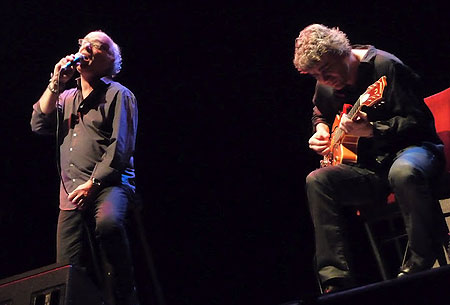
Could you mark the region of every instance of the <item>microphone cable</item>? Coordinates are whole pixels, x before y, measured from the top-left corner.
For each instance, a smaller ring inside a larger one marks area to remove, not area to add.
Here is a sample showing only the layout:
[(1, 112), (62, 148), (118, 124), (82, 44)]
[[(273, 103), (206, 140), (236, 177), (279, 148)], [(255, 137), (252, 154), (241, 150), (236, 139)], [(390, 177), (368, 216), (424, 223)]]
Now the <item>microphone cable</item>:
[(61, 72), (65, 71), (69, 66), (76, 64), (78, 61), (86, 59), (84, 55), (80, 53), (75, 53), (75, 58), (72, 62), (68, 62), (63, 66), (62, 66), (58, 74), (56, 85), (58, 97), (56, 101), (56, 121), (57, 119), (56, 128), (56, 162), (57, 168), (61, 183), (66, 194), (69, 194), (66, 187), (62, 177), (61, 170), (61, 159), (59, 146), (60, 124), (60, 109), (63, 114), (63, 107), (60, 108), (59, 100), (60, 88), (60, 82)]
[(60, 109), (63, 114), (63, 106), (59, 104), (60, 84), (61, 70), (58, 75), (56, 84), (58, 96), (56, 102), (56, 121), (57, 119), (56, 126), (56, 161), (57, 169), (61, 184), (62, 184), (64, 190), (67, 195), (69, 194), (66, 187), (62, 176), (61, 169), (61, 160), (59, 144), (60, 138)]

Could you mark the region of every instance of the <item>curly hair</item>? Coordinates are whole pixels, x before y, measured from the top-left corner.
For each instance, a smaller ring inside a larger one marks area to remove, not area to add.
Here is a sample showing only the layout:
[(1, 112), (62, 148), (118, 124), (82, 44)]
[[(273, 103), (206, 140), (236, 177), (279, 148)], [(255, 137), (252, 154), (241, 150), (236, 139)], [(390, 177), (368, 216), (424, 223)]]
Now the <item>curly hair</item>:
[(293, 62), (294, 66), (300, 71), (306, 71), (310, 69), (319, 62), (322, 56), (327, 53), (332, 53), (340, 55), (350, 54), (351, 50), (351, 46), (346, 34), (341, 31), (337, 28), (330, 28), (320, 24), (312, 24), (303, 29), (295, 41), (295, 50)]

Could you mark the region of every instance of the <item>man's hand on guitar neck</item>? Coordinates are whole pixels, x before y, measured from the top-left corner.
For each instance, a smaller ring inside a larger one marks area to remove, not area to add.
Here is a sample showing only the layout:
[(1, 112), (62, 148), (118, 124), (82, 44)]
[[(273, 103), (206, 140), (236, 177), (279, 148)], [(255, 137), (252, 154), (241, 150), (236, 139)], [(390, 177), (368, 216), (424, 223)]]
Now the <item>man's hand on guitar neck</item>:
[(316, 127), (316, 131), (309, 140), (309, 145), (310, 149), (311, 149), (320, 155), (325, 156), (329, 154), (330, 150), (330, 137), (329, 128), (326, 124), (322, 123), (318, 123)]
[(339, 125), (339, 128), (343, 130), (345, 134), (354, 136), (363, 137), (369, 137), (367, 138), (373, 137), (373, 125), (368, 121), (366, 112), (359, 111), (354, 117), (355, 118), (351, 119), (345, 114), (343, 114)]

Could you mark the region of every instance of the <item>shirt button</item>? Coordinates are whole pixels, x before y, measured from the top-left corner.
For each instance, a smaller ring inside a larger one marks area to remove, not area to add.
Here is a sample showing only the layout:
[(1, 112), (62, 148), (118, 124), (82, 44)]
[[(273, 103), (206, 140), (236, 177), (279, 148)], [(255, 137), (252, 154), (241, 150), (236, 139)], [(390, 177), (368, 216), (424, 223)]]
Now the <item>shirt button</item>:
[(70, 149), (69, 147), (69, 151), (73, 151), (73, 150), (72, 146)]
[(71, 180), (74, 182), (77, 180), (75, 178)]

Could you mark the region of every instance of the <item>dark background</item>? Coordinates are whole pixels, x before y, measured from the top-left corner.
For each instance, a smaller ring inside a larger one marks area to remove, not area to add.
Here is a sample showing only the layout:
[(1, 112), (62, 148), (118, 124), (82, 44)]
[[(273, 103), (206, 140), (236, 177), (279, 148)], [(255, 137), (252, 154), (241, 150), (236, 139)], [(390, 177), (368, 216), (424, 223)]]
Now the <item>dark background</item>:
[[(71, 3), (38, 1), (10, 2), (2, 4), (0, 60), (2, 104), (1, 116), (3, 177), (0, 206), (0, 279), (54, 263), (58, 188), (53, 139), (39, 137), (31, 133), (29, 123), (33, 104), (44, 90), (54, 65), (63, 56), (77, 51), (77, 40), (92, 30), (102, 29), (122, 47), (124, 66), (117, 79), (135, 93), (139, 103), (139, 131), (136, 155), (138, 187), (144, 202), (142, 214), (157, 273), (167, 304), (276, 304), (313, 295), (317, 290), (312, 270), (312, 231), (303, 191), (305, 175), (317, 166), (318, 159), (308, 149), (313, 80), (298, 73), (292, 65), (293, 43), (300, 30), (312, 22), (341, 27), (353, 43), (369, 44), (394, 53), (423, 77), (426, 96), (450, 87), (450, 20), (445, 5), (410, 0), (407, 5), (384, 2), (350, 1), (329, 5), (339, 1), (295, 1), (213, 2), (172, 1)], [(139, 247), (134, 245), (140, 289), (151, 294), (152, 286)]]

